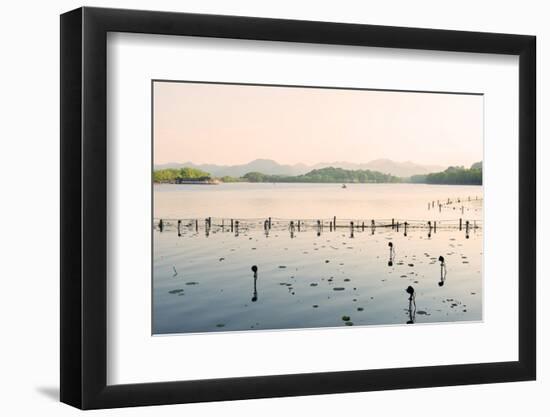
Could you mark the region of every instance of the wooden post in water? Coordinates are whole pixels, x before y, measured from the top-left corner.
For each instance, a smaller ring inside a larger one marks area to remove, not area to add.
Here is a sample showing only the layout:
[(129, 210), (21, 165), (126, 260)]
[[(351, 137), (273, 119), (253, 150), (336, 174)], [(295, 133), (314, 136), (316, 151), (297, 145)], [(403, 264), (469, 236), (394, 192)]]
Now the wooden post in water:
[(363, 221), (361, 226), (362, 230), (363, 232), (365, 227), (364, 221)]
[(399, 221), (397, 221), (396, 224), (396, 231), (399, 232)]
[(463, 230), (462, 229), (462, 218), (460, 218), (459, 221), (459, 231)]
[(407, 236), (407, 229), (408, 223), (406, 222), (404, 222), (404, 236)]
[(268, 219), (268, 228), (271, 229), (272, 225), (272, 219), (270, 216)]
[(164, 227), (163, 219), (160, 219), (159, 224), (159, 228), (160, 232), (162, 232)]
[(298, 231), (302, 230), (301, 229), (301, 222), (302, 221), (298, 220)]
[(395, 225), (395, 221), (393, 217), (392, 219), (392, 229), (394, 229)]
[(329, 223), (329, 231), (332, 232), (333, 228), (333, 224), (331, 220)]
[(230, 229), (232, 233), (234, 230), (234, 221), (231, 217), (230, 222)]
[(434, 221), (434, 226), (433, 224), (434, 228), (434, 233), (436, 233), (436, 221)]
[(198, 233), (198, 219), (196, 219), (195, 222), (195, 229)]
[(336, 230), (336, 216), (333, 217), (333, 222), (334, 230)]
[(177, 225), (178, 237), (182, 236), (181, 235), (181, 220), (178, 219)]

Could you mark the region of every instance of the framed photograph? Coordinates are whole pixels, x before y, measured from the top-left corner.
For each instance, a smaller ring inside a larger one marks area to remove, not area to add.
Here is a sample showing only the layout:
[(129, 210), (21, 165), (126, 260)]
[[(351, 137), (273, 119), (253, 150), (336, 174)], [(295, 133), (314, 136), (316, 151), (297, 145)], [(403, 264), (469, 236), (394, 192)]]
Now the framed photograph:
[(535, 380), (536, 374), (536, 239), (535, 36), (225, 16), (94, 8), (85, 7), (61, 15), (61, 401), (85, 409)]

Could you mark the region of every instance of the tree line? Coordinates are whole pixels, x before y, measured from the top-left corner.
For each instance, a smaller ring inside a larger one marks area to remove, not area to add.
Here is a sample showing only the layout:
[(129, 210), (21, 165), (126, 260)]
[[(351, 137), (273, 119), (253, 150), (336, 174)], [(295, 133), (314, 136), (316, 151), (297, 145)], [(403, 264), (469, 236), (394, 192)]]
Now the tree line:
[(432, 173), (425, 175), (415, 175), (410, 178), (411, 183), (441, 184), (456, 185), (482, 185), (482, 162), (477, 162), (469, 168), (464, 168), (463, 166), (453, 167), (449, 167), (444, 172)]
[[(411, 176), (410, 178), (402, 178), (370, 170), (350, 170), (331, 167), (316, 169), (301, 175), (271, 175), (258, 172), (250, 172), (240, 177), (225, 176), (220, 178), (214, 178), (217, 180), (226, 183), (235, 182), (268, 183), (398, 183), (402, 182), (434, 184), (467, 185), (482, 185), (482, 162), (477, 162), (469, 168), (460, 167), (450, 167), (442, 172)], [(154, 183), (175, 183), (186, 180), (203, 181), (208, 181), (215, 179), (208, 173), (199, 169), (186, 167), (178, 169), (174, 168), (155, 170), (153, 176)]]
[(293, 176), (277, 175), (268, 175), (257, 172), (252, 172), (245, 174), (243, 178), (250, 182), (270, 182), (293, 183), (393, 183), (400, 182), (399, 178), (388, 174), (384, 174), (380, 172), (368, 170), (348, 170), (340, 168), (328, 167), (327, 168), (317, 169), (311, 171), (305, 174)]
[(180, 180), (189, 180), (206, 181), (211, 179), (210, 174), (204, 171), (198, 169), (185, 167), (180, 169), (172, 168), (157, 170), (155, 170), (153, 174), (153, 181), (157, 183), (174, 183)]

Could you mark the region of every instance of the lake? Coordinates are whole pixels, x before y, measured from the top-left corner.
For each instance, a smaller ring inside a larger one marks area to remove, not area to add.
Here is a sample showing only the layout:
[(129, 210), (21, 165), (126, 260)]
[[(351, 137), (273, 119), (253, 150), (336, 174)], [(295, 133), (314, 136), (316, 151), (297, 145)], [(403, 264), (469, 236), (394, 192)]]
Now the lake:
[[(215, 185), (154, 185), (153, 282), (153, 334), (159, 334), (409, 324), (475, 321), (482, 321), (482, 258), (483, 252), (482, 187), (411, 184), (346, 184), (302, 184), (235, 183)], [(410, 286), (415, 290), (413, 300), (405, 290)], [(335, 216), (338, 228), (331, 227)]]

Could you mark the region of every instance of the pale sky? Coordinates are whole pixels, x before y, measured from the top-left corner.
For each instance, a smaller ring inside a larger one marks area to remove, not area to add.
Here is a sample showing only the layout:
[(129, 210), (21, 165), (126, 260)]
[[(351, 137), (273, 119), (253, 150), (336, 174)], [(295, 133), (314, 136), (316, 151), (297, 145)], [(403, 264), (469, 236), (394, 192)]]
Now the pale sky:
[(358, 90), (279, 87), (169, 82), (154, 82), (154, 163), (185, 162), (231, 165), (243, 164), (259, 158), (272, 159), (283, 164), (333, 162), (338, 161), (362, 163), (381, 158), (444, 166), (457, 165), (469, 166), (483, 158), (483, 95), (440, 94)]

